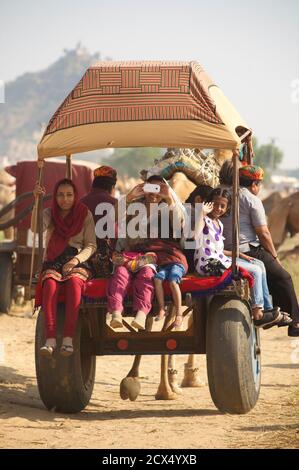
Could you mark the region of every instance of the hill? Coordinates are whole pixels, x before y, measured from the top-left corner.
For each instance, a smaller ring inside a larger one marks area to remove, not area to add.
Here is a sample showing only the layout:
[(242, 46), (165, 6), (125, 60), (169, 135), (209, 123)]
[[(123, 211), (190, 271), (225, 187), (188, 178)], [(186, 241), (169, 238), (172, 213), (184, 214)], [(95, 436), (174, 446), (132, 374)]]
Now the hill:
[(99, 54), (90, 55), (84, 48), (79, 46), (73, 50), (65, 50), (64, 55), (46, 69), (36, 73), (26, 73), (15, 80), (7, 83), (5, 88), (6, 102), (0, 106), (0, 128), (1, 132), (0, 149), (0, 165), (6, 155), (10, 162), (15, 162), (21, 159), (34, 159), (36, 155), (36, 145), (47, 122), (68, 93), (77, 83), (89, 65), (99, 59)]

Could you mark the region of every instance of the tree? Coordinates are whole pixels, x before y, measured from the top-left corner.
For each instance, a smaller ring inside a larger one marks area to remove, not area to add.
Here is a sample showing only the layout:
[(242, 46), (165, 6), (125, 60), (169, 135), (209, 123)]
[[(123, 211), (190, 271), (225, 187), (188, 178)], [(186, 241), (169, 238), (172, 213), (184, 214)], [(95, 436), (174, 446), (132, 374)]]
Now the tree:
[[(109, 156), (109, 162), (106, 163), (117, 169), (118, 174), (121, 176), (138, 177), (140, 170), (145, 169), (154, 165), (154, 160), (158, 159), (162, 156), (166, 149), (156, 148), (143, 148), (139, 147), (137, 148), (115, 149), (114, 155)], [(101, 163), (105, 164), (104, 159)]]
[(269, 143), (259, 146), (256, 138), (254, 138), (253, 142), (255, 155), (254, 162), (257, 165), (262, 167), (268, 175), (272, 173), (279, 165), (282, 162), (284, 155), (281, 149), (278, 148), (275, 144), (275, 140), (276, 139), (272, 138)]

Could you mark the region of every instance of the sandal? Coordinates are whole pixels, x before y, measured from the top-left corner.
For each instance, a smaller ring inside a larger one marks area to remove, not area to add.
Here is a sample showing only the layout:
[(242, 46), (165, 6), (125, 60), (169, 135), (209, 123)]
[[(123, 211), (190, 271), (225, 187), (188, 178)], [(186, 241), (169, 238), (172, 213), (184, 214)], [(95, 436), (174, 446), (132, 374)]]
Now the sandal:
[(62, 345), (60, 349), (60, 354), (64, 356), (65, 357), (67, 357), (73, 354), (74, 350), (74, 349), (72, 345)]
[(292, 325), (291, 324), (288, 328), (288, 336), (293, 337), (299, 337), (299, 327), (296, 327)]
[(146, 320), (146, 314), (142, 311), (138, 311), (135, 317), (131, 323), (131, 325), (139, 331), (140, 330), (145, 330)]
[(49, 358), (51, 358), (56, 348), (52, 346), (46, 345), (45, 345), (41, 347), (39, 351), (40, 351), (40, 355)]
[(122, 316), (121, 312), (115, 312), (117, 311), (113, 312), (111, 317), (110, 326), (113, 328), (122, 328), (123, 326)]
[(292, 322), (292, 320), (288, 313), (280, 311), (280, 313), (282, 317), (279, 321), (275, 323), (269, 324), (263, 327), (264, 330), (269, 329), (274, 326), (276, 325), (279, 327), (289, 326)]
[(274, 309), (270, 311), (263, 311), (263, 316), (261, 319), (255, 320), (255, 318), (253, 322), (255, 326), (255, 327), (259, 328), (263, 327), (267, 325), (270, 325), (278, 323), (282, 318), (282, 313), (278, 310), (274, 310)]
[(264, 308), (263, 313), (271, 312), (270, 313), (278, 312), (276, 311), (280, 312), (280, 307), (276, 306), (270, 309), (265, 309)]

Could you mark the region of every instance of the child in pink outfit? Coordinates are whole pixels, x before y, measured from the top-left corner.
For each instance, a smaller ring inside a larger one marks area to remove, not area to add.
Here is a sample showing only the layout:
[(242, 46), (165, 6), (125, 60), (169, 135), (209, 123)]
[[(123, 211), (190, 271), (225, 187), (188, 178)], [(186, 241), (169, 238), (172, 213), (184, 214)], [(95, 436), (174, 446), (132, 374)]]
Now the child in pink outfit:
[(155, 264), (157, 260), (155, 253), (142, 253), (125, 251), (121, 253), (115, 252), (112, 257), (114, 265), (114, 273), (108, 285), (107, 298), (108, 311), (112, 313), (112, 319), (110, 325), (115, 328), (122, 327), (122, 322), (123, 302), (131, 286), (133, 290), (133, 311), (137, 313), (131, 325), (139, 329), (144, 329), (146, 316), (151, 310), (154, 291), (153, 278), (156, 272)]
[(108, 311), (112, 313), (112, 318), (110, 325), (114, 328), (123, 327), (122, 322), (123, 302), (132, 284), (133, 294), (133, 311), (137, 312), (135, 318), (131, 324), (138, 329), (144, 329), (146, 316), (151, 310), (154, 291), (153, 279), (156, 271), (152, 265), (146, 265), (136, 272), (132, 272), (124, 266), (116, 266), (114, 273), (108, 285), (107, 297), (108, 299)]
[[(146, 233), (143, 231), (134, 236), (128, 231), (124, 240), (122, 249), (118, 248), (120, 252), (114, 260), (115, 270), (113, 276), (110, 280), (107, 293), (108, 301), (108, 311), (113, 315), (110, 324), (113, 328), (122, 327), (123, 302), (130, 286), (133, 286), (133, 307), (136, 315), (131, 325), (139, 330), (144, 329), (146, 317), (151, 309), (154, 292), (154, 284), (153, 279), (156, 273), (156, 263), (160, 264), (162, 242), (162, 252), (166, 251), (173, 236), (163, 234), (161, 221), (163, 217), (174, 225), (175, 217), (175, 203), (171, 195), (169, 187), (160, 176), (153, 175), (146, 181), (159, 186), (159, 192), (149, 192), (144, 189), (144, 183), (138, 185), (129, 192), (126, 197), (126, 209), (125, 221), (127, 228), (132, 220), (132, 214), (129, 209), (131, 203), (138, 201), (145, 211), (142, 222), (144, 228), (146, 228)], [(160, 214), (153, 215), (152, 211), (153, 207), (158, 208), (161, 202)], [(152, 235), (151, 228), (156, 228), (156, 234)], [(159, 242), (160, 252), (156, 251), (157, 242)]]

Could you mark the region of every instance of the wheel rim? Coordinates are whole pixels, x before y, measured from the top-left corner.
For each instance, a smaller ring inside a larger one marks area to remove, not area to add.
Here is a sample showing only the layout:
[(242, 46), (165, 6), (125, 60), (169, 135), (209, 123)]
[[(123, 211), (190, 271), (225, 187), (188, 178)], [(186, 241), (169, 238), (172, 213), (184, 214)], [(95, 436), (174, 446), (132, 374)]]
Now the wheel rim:
[(250, 344), (251, 351), (252, 367), (253, 376), (256, 390), (258, 391), (260, 387), (261, 371), (261, 362), (260, 341), (259, 332), (257, 328), (254, 327), (253, 323), (251, 323)]

